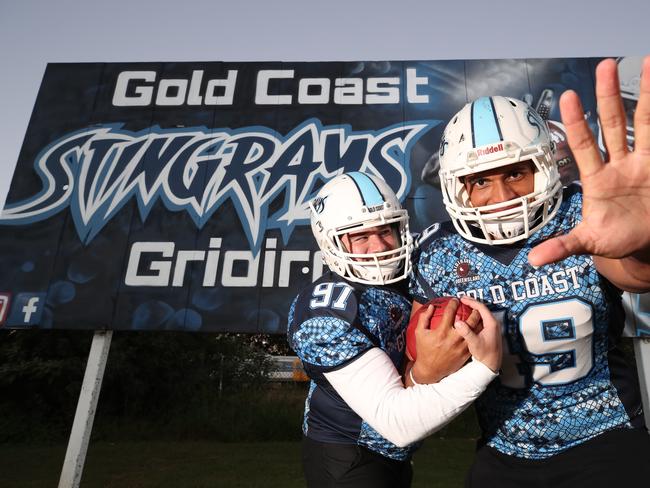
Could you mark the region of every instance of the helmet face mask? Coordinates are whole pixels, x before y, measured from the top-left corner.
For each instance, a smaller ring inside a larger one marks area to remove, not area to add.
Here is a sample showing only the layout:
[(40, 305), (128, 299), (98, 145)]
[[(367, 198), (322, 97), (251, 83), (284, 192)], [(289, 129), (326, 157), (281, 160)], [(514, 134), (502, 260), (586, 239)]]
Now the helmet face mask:
[(634, 145), (634, 114), (636, 110), (637, 100), (632, 98), (622, 97), (624, 109), (626, 114), (626, 137), (628, 148), (633, 151)]
[(346, 267), (346, 277), (353, 277), (359, 280), (367, 280), (374, 284), (385, 284), (402, 279), (405, 275), (399, 272), (409, 268), (404, 266), (404, 259), (408, 250), (406, 246), (399, 246), (385, 251), (366, 254), (352, 251), (344, 241), (344, 237), (364, 230), (373, 231), (379, 231), (386, 225), (390, 225), (394, 243), (402, 242), (399, 231), (400, 216), (391, 219), (387, 219), (386, 223), (375, 226), (371, 223), (355, 228), (351, 231), (343, 230), (332, 233), (332, 240), (337, 244), (330, 250), (336, 259)]
[[(323, 259), (332, 271), (352, 281), (368, 284), (381, 285), (393, 283), (406, 277), (411, 270), (410, 257), (413, 245), (408, 226), (408, 215), (393, 192), (382, 179), (357, 172), (337, 176), (326, 184), (318, 193), (317, 197), (310, 202), (312, 231), (322, 252)], [(343, 236), (366, 231), (372, 232), (378, 227), (390, 225), (393, 230), (395, 248), (384, 251), (365, 254), (352, 253), (343, 243)]]
[[(485, 97), (466, 105), (450, 122), (444, 132), (440, 152), (440, 178), (444, 204), (458, 232), (467, 239), (475, 242), (491, 244), (508, 244), (525, 239), (545, 225), (557, 212), (561, 199), (561, 185), (559, 172), (553, 157), (553, 146), (546, 123), (531, 107), (521, 101), (504, 97)], [(532, 164), (534, 172), (533, 191), (508, 201), (482, 206), (473, 206), (464, 182), (466, 177), (487, 171), (505, 169), (514, 164), (527, 161)]]

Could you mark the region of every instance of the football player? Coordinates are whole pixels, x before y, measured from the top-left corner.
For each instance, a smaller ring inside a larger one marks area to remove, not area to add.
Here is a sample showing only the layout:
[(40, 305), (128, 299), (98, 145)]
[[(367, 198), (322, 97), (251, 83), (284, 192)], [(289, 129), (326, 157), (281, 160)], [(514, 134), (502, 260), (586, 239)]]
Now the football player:
[[(389, 186), (379, 178), (358, 172), (336, 176), (324, 185), (310, 204), (312, 229), (329, 271), (299, 294), (293, 302), (289, 314), (288, 341), (301, 360), (311, 382), (304, 413), (303, 465), (308, 487), (408, 487), (412, 477), (410, 458), (416, 441), (444, 425), (469, 405), (496, 375), (500, 362), (500, 332), (496, 321), (482, 304), (467, 300), (468, 304), (477, 311), (464, 322), (456, 324), (464, 339), (452, 329), (455, 307), (448, 307), (446, 319), (434, 330), (428, 330), (434, 343), (441, 341), (447, 346), (435, 356), (425, 349), (426, 335), (416, 351), (422, 356), (437, 357), (429, 365), (445, 378), (436, 384), (416, 386), (406, 389), (398, 372), (404, 358), (406, 329), (412, 304), (400, 290), (409, 271), (412, 246), (407, 213)], [(421, 333), (432, 316), (431, 306), (418, 325)], [(460, 368), (468, 358), (467, 347), (475, 360)], [(427, 364), (417, 371), (430, 372)], [(484, 325), (482, 330), (477, 326), (479, 317)]]
[[(641, 92), (635, 116), (636, 149), (627, 148), (626, 121), (614, 60), (604, 60), (596, 69), (596, 97), (609, 160), (604, 164), (576, 92), (565, 92), (559, 100), (563, 123), (579, 168), (582, 186), (562, 187), (547, 126), (532, 108), (520, 100), (493, 96), (478, 99), (462, 108), (450, 121), (441, 139), (440, 174), (444, 203), (451, 219), (421, 240), (409, 289), (420, 304), (437, 295), (473, 296), (486, 304), (502, 321), (504, 354), (501, 373), (476, 403), (482, 438), (466, 485), (471, 487), (632, 486), (633, 480), (650, 479), (650, 439), (645, 428), (636, 376), (616, 346), (624, 325), (620, 290), (639, 292), (650, 290), (650, 58), (645, 60)], [(414, 379), (421, 383), (429, 380), (421, 374)]]

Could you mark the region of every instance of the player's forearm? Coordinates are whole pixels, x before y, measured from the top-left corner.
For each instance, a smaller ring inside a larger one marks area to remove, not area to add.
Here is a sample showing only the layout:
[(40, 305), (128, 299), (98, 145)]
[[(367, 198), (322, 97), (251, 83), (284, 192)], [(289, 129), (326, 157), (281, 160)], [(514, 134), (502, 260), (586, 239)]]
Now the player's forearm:
[(342, 369), (326, 373), (325, 376), (346, 403), (363, 419), (389, 441), (401, 447), (405, 446), (425, 437), (444, 426), (472, 403), (496, 376), (490, 369), (478, 362), (473, 362), (439, 382), (431, 385), (417, 385), (411, 388), (404, 388), (399, 374), (386, 354), (378, 348), (373, 348)]
[(403, 378), (403, 384), (408, 387), (414, 386), (413, 378), (420, 384), (432, 384), (437, 383), (451, 374), (458, 371), (470, 359), (471, 355), (468, 352), (461, 355), (456, 354), (453, 359), (442, 361), (429, 361), (423, 366), (424, 360), (414, 361), (409, 361), (404, 371)]

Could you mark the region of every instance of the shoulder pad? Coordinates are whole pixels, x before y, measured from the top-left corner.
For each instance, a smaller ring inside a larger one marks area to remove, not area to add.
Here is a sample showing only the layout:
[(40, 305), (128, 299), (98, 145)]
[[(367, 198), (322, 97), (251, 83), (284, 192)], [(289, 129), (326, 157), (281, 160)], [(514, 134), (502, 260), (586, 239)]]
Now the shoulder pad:
[(574, 181), (565, 187), (563, 190), (564, 193), (563, 196), (564, 199), (568, 199), (570, 198), (577, 193), (582, 193), (583, 189), (580, 181)]
[(440, 223), (434, 223), (422, 231), (414, 240), (415, 246), (418, 247), (424, 242), (428, 240), (431, 236), (437, 233), (441, 229)]
[(415, 242), (416, 249), (421, 248), (429, 244), (432, 240), (450, 235), (456, 234), (456, 231), (451, 220), (439, 223), (435, 223), (427, 228), (420, 234)]
[(353, 323), (357, 314), (359, 288), (352, 283), (339, 277), (339, 279), (332, 279), (320, 279), (306, 287), (297, 297), (294, 309), (294, 318), (295, 322), (301, 322), (313, 317), (321, 317), (328, 316), (335, 317), (349, 323)]

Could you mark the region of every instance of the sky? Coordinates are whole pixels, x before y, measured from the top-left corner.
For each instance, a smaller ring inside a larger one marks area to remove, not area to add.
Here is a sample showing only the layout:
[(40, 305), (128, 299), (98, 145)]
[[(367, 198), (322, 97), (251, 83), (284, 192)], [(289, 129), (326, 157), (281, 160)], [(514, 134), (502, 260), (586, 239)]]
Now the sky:
[(640, 55), (650, 53), (650, 30), (647, 26), (650, 10), (649, 0), (554, 0), (543, 2), (520, 0), (456, 0), (452, 2), (404, 0), (333, 0), (316, 2), (308, 0), (239, 0), (232, 2), (213, 0), (112, 0), (108, 2), (93, 0), (0, 0), (0, 209), (4, 203), (26, 129), (46, 65), (51, 62), (202, 61), (316, 61), (468, 59)]

